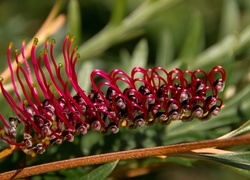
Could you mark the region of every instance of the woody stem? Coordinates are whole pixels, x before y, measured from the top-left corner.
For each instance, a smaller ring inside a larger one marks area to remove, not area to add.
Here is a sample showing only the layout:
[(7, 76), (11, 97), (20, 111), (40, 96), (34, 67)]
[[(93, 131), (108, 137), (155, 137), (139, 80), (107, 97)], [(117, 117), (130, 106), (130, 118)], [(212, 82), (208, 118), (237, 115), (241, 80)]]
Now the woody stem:
[(249, 144), (250, 140), (250, 135), (246, 135), (242, 136), (225, 139), (205, 140), (204, 141), (185, 143), (172, 145), (149, 148), (140, 149), (103, 154), (77, 158), (65, 160), (44, 164), (39, 165), (25, 168), (11, 171), (0, 174), (0, 179), (21, 178), (41, 174), (49, 172), (72, 168), (82, 166), (98, 164), (101, 164), (118, 160), (138, 159), (142, 158), (159, 156), (164, 155), (176, 155), (180, 153), (189, 152), (192, 150), (205, 148), (218, 147), (225, 147), (232, 146), (236, 145)]

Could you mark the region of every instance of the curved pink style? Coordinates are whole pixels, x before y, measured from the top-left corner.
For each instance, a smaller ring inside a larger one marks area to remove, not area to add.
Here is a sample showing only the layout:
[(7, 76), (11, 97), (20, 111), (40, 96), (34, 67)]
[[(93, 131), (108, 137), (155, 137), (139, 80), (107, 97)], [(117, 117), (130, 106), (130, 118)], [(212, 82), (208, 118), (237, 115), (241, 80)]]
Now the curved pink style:
[[(2, 122), (0, 126), (0, 138), (11, 145), (19, 146), (25, 153), (33, 155), (43, 153), (47, 147), (55, 143), (59, 144), (65, 140), (72, 142), (76, 134), (85, 134), (91, 130), (101, 131), (104, 133), (112, 132), (117, 133), (120, 126), (127, 126), (131, 128), (144, 125), (150, 125), (154, 123), (168, 124), (173, 120), (189, 121), (195, 118), (202, 120), (207, 120), (213, 115), (217, 115), (222, 107), (223, 103), (217, 94), (224, 90), (226, 75), (225, 70), (220, 66), (216, 66), (208, 73), (202, 70), (198, 69), (194, 71), (187, 70), (183, 71), (177, 68), (167, 72), (164, 68), (160, 67), (145, 69), (136, 66), (129, 75), (121, 70), (116, 69), (108, 73), (101, 70), (95, 70), (91, 73), (90, 78), (93, 90), (88, 93), (81, 88), (77, 79), (77, 74), (75, 69), (76, 63), (80, 56), (76, 53), (77, 48), (72, 46), (74, 39), (67, 35), (64, 41), (62, 50), (64, 59), (64, 64), (57, 64), (53, 54), (55, 40), (47, 40), (44, 47), (44, 51), (37, 56), (36, 51), (37, 39), (34, 40), (31, 50), (31, 67), (24, 55), (25, 42), (22, 43), (22, 56), (24, 60), (24, 66), (19, 63), (18, 52), (15, 51), (15, 60), (18, 65), (15, 73), (11, 65), (11, 55), (12, 43), (8, 49), (7, 58), (11, 76), (11, 80), (14, 90), (15, 98), (5, 90), (3, 83), (3, 78), (0, 79), (0, 87), (4, 97), (15, 113), (14, 117), (9, 117), (7, 121), (0, 113), (0, 119)], [(23, 136), (22, 140), (17, 142), (16, 128), (21, 123), (24, 125)], [(120, 89), (119, 84), (121, 82), (126, 83), (127, 89)], [(70, 93), (73, 88), (75, 92), (75, 96)], [(68, 77), (64, 79), (62, 73)], [(106, 92), (101, 91), (107, 88)]]

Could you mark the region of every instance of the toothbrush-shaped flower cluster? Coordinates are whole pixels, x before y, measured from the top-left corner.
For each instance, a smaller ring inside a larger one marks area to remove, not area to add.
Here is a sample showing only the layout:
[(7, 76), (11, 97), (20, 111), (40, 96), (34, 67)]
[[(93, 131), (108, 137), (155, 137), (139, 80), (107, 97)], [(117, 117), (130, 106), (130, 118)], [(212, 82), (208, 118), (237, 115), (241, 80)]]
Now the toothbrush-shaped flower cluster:
[[(34, 155), (43, 153), (47, 147), (55, 143), (58, 144), (65, 140), (72, 142), (76, 134), (85, 134), (91, 130), (100, 131), (104, 133), (117, 133), (120, 126), (126, 126), (133, 128), (146, 124), (149, 125), (155, 123), (168, 124), (173, 120), (177, 120), (188, 121), (197, 118), (203, 121), (208, 119), (213, 115), (217, 116), (222, 107), (223, 103), (217, 94), (224, 90), (226, 74), (224, 69), (220, 66), (215, 66), (208, 74), (202, 70), (188, 71), (190, 70), (183, 71), (177, 68), (167, 72), (164, 68), (158, 67), (150, 69), (144, 69), (136, 66), (129, 75), (118, 69), (113, 70), (109, 74), (101, 70), (95, 70), (91, 73), (90, 78), (93, 89), (88, 94), (80, 87), (75, 69), (76, 63), (79, 58), (76, 47), (71, 47), (74, 39), (67, 35), (64, 41), (63, 48), (64, 64), (57, 64), (53, 54), (55, 40), (47, 40), (44, 49), (37, 58), (36, 53), (37, 39), (34, 40), (31, 50), (31, 59), (30, 66), (24, 54), (25, 43), (22, 44), (22, 57), (24, 61), (24, 66), (19, 62), (17, 50), (15, 53), (15, 60), (17, 64), (17, 68), (14, 72), (11, 62), (11, 55), (12, 43), (8, 49), (8, 61), (14, 93), (14, 98), (4, 87), (3, 82), (3, 78), (0, 79), (0, 86), (2, 94), (15, 113), (15, 117), (10, 117), (6, 120), (0, 113), (0, 138), (10, 144), (18, 147), (28, 154)], [(24, 127), (21, 138), (17, 136), (17, 127), (21, 122)], [(120, 86), (121, 83), (126, 85), (126, 89), (122, 90)], [(72, 89), (76, 92), (72, 97), (70, 92)], [(34, 73), (35, 78), (33, 80), (31, 72)], [(68, 79), (62, 77), (66, 75)]]

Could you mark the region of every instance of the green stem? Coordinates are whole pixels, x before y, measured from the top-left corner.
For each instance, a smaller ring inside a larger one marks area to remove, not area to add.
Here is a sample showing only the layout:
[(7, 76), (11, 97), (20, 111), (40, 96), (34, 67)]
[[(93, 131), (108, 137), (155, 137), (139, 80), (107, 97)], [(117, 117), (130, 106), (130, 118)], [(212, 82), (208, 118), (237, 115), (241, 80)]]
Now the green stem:
[(167, 0), (163, 1), (149, 2), (147, 1), (144, 3), (134, 11), (126, 18), (121, 22), (119, 26), (114, 27), (109, 25), (84, 44), (80, 46), (78, 51), (81, 55), (81, 60), (87, 60), (97, 56), (98, 55), (113, 45), (127, 40), (132, 37), (141, 33), (142, 31), (142, 26), (145, 25), (148, 20), (153, 16), (157, 14), (163, 10), (170, 8), (182, 1), (183, 0)]
[(25, 168), (11, 171), (0, 174), (0, 179), (4, 179), (21, 178), (45, 173), (55, 171), (83, 166), (98, 164), (101, 164), (114, 161), (121, 160), (137, 159), (142, 158), (153, 157), (165, 155), (177, 155), (180, 153), (190, 152), (192, 150), (205, 148), (224, 147), (232, 146), (236, 145), (249, 144), (250, 140), (250, 135), (243, 136), (225, 139), (205, 140), (204, 141), (187, 143), (171, 145), (167, 146), (163, 146), (151, 148), (140, 149), (125, 151), (104, 154), (78, 158), (65, 160), (44, 164), (39, 165)]
[(113, 8), (112, 13), (109, 24), (112, 26), (116, 26), (120, 25), (120, 24), (122, 21), (125, 15), (126, 11), (127, 0), (115, 0)]

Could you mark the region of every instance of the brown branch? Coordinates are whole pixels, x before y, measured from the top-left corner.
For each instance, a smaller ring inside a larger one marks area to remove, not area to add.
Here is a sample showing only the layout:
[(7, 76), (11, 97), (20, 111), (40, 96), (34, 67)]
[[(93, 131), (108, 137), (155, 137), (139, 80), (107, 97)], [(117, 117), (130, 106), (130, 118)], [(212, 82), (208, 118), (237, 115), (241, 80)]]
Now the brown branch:
[(224, 147), (250, 143), (250, 135), (243, 136), (226, 139), (205, 140), (198, 142), (194, 142), (164, 146), (157, 147), (151, 148), (140, 149), (110, 153), (85, 157), (71, 159), (44, 164), (39, 165), (25, 168), (11, 171), (0, 174), (0, 179), (6, 179), (21, 178), (41, 174), (49, 172), (72, 168), (82, 166), (98, 164), (101, 164), (118, 160), (122, 160), (135, 159), (165, 155), (170, 155), (187, 152), (196, 149), (215, 147)]

